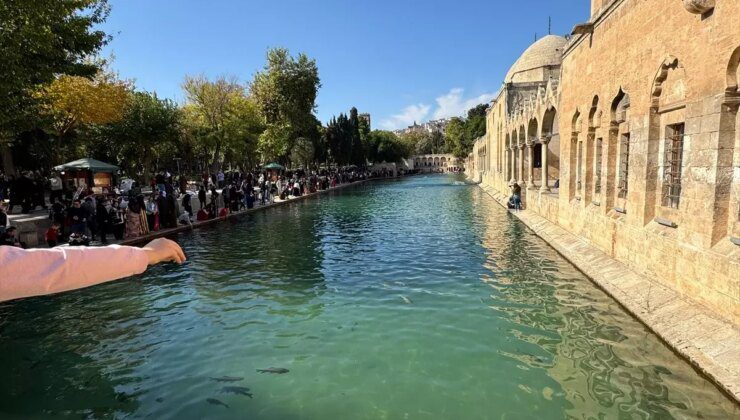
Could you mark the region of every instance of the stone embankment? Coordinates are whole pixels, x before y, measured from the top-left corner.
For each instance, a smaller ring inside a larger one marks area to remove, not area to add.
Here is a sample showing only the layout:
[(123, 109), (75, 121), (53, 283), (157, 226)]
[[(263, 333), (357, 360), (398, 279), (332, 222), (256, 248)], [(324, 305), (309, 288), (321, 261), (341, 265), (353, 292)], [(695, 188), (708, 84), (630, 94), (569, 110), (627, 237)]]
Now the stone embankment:
[[(726, 394), (740, 404), (740, 331), (731, 323), (715, 315), (711, 311), (674, 290), (634, 271), (609, 256), (583, 239), (531, 211), (522, 210), (510, 212), (547, 242), (559, 253), (663, 340), (669, 347), (686, 360), (698, 371), (707, 377)], [(508, 200), (507, 195), (481, 183), (481, 188), (505, 207)]]
[(179, 225), (174, 228), (163, 229), (151, 232), (145, 235), (113, 242), (122, 245), (140, 245), (156, 238), (169, 236), (181, 232), (218, 223), (227, 219), (236, 217), (262, 210), (296, 202), (318, 196), (345, 188), (362, 184), (369, 180), (362, 180), (349, 183), (340, 184), (335, 187), (284, 200), (280, 200), (267, 204), (253, 207), (254, 208), (231, 213), (224, 217), (219, 217), (203, 221), (196, 221), (189, 225)]

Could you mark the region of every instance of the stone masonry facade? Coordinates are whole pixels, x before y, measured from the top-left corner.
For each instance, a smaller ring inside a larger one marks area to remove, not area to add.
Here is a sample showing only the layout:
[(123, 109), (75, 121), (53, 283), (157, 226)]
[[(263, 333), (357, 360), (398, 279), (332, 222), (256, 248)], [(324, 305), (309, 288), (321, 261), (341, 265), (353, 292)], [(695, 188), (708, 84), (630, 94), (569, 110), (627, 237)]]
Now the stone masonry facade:
[(610, 257), (707, 308), (736, 326), (740, 325), (740, 95), (740, 0), (592, 0), (590, 21), (577, 25), (569, 37), (546, 36), (528, 48), (512, 67), (488, 112), (486, 135), (477, 140), (466, 162), (468, 176), (488, 187), (507, 194), (514, 181), (521, 186), (525, 208), (590, 243)]

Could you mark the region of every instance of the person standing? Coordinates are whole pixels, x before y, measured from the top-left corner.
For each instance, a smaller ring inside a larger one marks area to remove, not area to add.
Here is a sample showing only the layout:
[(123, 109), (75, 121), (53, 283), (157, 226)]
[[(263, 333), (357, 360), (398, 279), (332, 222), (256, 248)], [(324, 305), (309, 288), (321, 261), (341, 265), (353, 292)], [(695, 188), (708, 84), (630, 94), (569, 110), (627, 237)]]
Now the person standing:
[(217, 174), (217, 179), (218, 187), (221, 189), (223, 189), (225, 185), (225, 175), (222, 170), (219, 170)]
[(201, 209), (205, 208), (206, 204), (206, 191), (204, 185), (199, 186), (198, 196), (199, 204)]
[(55, 171), (49, 179), (50, 187), (50, 195), (49, 200), (52, 205), (57, 198), (63, 198), (63, 184), (62, 180), (59, 176)]
[(183, 208), (188, 214), (192, 215), (193, 213), (191, 200), (191, 196), (190, 192), (186, 191), (185, 190), (182, 197), (181, 204)]
[(56, 197), (53, 202), (51, 206), (51, 212), (50, 217), (53, 223), (58, 224), (59, 228), (59, 237), (63, 238), (65, 234), (64, 224), (65, 226), (65, 207), (63, 203), (62, 205), (61, 197)]
[(102, 199), (97, 202), (95, 215), (96, 223), (101, 243), (103, 244), (107, 244), (107, 234), (111, 229), (111, 217), (109, 212), (111, 208), (110, 201)]
[(81, 203), (79, 199), (74, 199), (72, 206), (68, 211), (68, 216), (70, 220), (70, 233), (74, 233), (76, 234), (83, 235), (86, 229), (87, 221), (88, 216), (84, 208), (81, 207)]
[(4, 206), (0, 205), (0, 235), (4, 233), (7, 228), (9, 224), (9, 219), (7, 214), (6, 214)]

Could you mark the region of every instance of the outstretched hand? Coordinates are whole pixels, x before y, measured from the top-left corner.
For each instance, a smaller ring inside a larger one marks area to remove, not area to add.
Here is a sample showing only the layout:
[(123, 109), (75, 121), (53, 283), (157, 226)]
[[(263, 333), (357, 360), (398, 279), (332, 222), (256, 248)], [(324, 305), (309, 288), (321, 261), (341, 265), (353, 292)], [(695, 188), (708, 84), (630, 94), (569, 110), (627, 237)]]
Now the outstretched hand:
[(154, 265), (163, 262), (175, 262), (181, 265), (186, 259), (185, 254), (179, 245), (175, 242), (171, 240), (163, 238), (159, 238), (151, 241), (142, 248), (146, 253), (149, 259), (149, 265)]

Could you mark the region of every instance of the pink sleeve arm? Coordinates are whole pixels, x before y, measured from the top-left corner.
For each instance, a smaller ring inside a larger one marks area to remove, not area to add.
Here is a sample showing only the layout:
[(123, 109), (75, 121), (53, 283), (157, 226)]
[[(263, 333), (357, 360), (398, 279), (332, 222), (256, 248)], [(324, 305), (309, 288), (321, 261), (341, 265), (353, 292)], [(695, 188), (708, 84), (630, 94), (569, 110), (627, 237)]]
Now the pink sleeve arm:
[(0, 301), (32, 296), (50, 294), (81, 288), (141, 273), (147, 269), (148, 259), (145, 251), (135, 247), (112, 245), (104, 247), (74, 247), (26, 250), (14, 247), (0, 246)]

